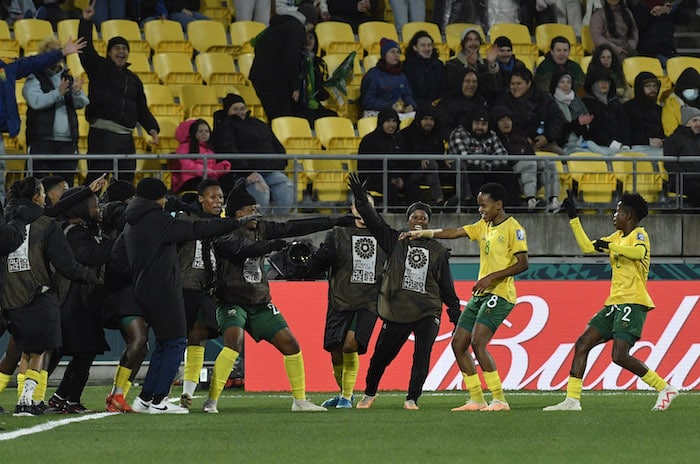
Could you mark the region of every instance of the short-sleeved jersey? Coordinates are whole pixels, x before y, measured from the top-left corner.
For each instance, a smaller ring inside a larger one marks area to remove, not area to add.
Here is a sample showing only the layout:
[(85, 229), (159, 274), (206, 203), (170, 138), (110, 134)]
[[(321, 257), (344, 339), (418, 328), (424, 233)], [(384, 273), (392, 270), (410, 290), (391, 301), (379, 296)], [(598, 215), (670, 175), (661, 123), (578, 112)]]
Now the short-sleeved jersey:
[(610, 294), (606, 300), (605, 305), (632, 303), (642, 305), (651, 309), (655, 306), (647, 290), (647, 281), (650, 264), (650, 244), (648, 235), (643, 227), (637, 227), (626, 236), (619, 230), (608, 236), (600, 239), (627, 247), (643, 246), (646, 250), (645, 256), (640, 260), (635, 260), (628, 258), (613, 251), (610, 252), (610, 262), (612, 269), (611, 289)]
[[(473, 224), (463, 226), (463, 230), (472, 241), (479, 240), (480, 257), (479, 279), (494, 272), (502, 270), (512, 265), (517, 261), (516, 254), (528, 251), (525, 230), (516, 219), (511, 216), (498, 225), (481, 220)], [(513, 275), (499, 281), (492, 287), (487, 288), (485, 293), (494, 294), (501, 297), (514, 304), (517, 298)]]

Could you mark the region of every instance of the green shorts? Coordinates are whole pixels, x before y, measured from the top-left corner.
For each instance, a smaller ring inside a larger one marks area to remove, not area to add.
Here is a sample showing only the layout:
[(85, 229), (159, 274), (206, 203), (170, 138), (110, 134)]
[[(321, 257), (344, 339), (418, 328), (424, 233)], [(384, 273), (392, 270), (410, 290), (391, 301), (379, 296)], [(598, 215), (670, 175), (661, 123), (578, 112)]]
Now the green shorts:
[(496, 295), (491, 294), (487, 294), (482, 296), (473, 296), (468, 302), (460, 317), (457, 325), (465, 329), (469, 332), (472, 332), (475, 323), (478, 322), (490, 328), (494, 333), (503, 321), (510, 313), (515, 305)]
[(289, 326), (274, 304), (270, 303), (255, 305), (251, 305), (244, 308), (238, 305), (221, 305), (217, 306), (216, 315), (219, 331), (223, 334), (226, 329), (230, 327), (241, 327), (253, 337), (257, 343), (261, 340), (271, 341), (274, 336), (281, 330)]
[(589, 325), (596, 328), (603, 336), (607, 340), (614, 338), (622, 339), (633, 345), (640, 337), (649, 308), (645, 306), (637, 304), (622, 304), (620, 305), (612, 305), (606, 306), (590, 319)]

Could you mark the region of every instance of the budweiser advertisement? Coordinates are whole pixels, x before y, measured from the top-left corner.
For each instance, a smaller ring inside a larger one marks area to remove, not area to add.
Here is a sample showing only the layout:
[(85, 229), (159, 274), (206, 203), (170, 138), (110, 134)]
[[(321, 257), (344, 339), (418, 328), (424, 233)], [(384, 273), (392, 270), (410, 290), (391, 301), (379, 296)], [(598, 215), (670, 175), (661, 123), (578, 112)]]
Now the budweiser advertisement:
[[(601, 309), (609, 290), (609, 281), (535, 281), (517, 281), (518, 301), (510, 315), (496, 333), (489, 348), (497, 364), (505, 390), (557, 390), (565, 387), (573, 354), (574, 343), (594, 313)], [(696, 281), (651, 281), (648, 288), (657, 307), (648, 314), (642, 337), (632, 348), (632, 354), (679, 388), (691, 390), (700, 390), (700, 284)], [(281, 311), (300, 344), (304, 357), (307, 391), (337, 391), (329, 354), (322, 349), (327, 299), (327, 282), (271, 282), (273, 301)], [(282, 355), (267, 342), (256, 343), (248, 337), (245, 349), (245, 367), (246, 389), (250, 391), (289, 391), (289, 384), (284, 371)], [(649, 389), (640, 379), (611, 362), (611, 343), (606, 343), (591, 350), (584, 380), (584, 389), (622, 390)], [(426, 391), (464, 389), (463, 382), (450, 345), (452, 326), (445, 313), (432, 353), (429, 374), (424, 387)], [(379, 385), (381, 390), (407, 390), (414, 345), (410, 339), (386, 371)], [(362, 356), (356, 390), (364, 390), (364, 379), (379, 328), (378, 322), (367, 354)], [(468, 298), (473, 282), (457, 281), (455, 287), (464, 304)]]

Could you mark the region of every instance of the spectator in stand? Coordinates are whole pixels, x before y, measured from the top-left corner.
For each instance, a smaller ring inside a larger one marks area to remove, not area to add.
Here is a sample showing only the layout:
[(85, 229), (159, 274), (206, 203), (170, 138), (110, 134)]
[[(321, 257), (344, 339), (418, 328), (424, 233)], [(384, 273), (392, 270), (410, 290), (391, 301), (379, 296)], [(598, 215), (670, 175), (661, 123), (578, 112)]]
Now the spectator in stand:
[(454, 128), (462, 121), (469, 116), (470, 112), (476, 108), (487, 108), (487, 103), (485, 98), (478, 94), (479, 84), (479, 77), (476, 71), (472, 69), (459, 69), (462, 76), (458, 83), (459, 89), (454, 93), (448, 88), (449, 97), (441, 99), (437, 107), (438, 114), (441, 124), (441, 135), (446, 139)]
[(331, 21), (337, 21), (347, 23), (351, 26), (354, 32), (357, 33), (358, 26), (363, 23), (372, 20), (372, 15), (378, 9), (379, 0), (327, 0), (327, 6)]
[(662, 112), (662, 121), (665, 135), (670, 136), (681, 123), (681, 108), (687, 105), (700, 108), (700, 100), (699, 96), (700, 90), (700, 72), (692, 67), (688, 67), (682, 72), (676, 81), (673, 93), (667, 97), (663, 105)]
[(198, 20), (209, 20), (209, 17), (199, 12), (201, 5), (201, 0), (165, 0), (165, 4), (168, 14), (168, 19), (176, 21), (180, 23), (185, 33), (187, 32), (187, 26), (190, 22)]
[(558, 71), (553, 75), (550, 90), (553, 97), (563, 115), (565, 122), (563, 127), (561, 136), (557, 143), (568, 154), (579, 151), (585, 150), (582, 135), (583, 134), (582, 127), (591, 123), (592, 117), (583, 101), (576, 94), (572, 86), (573, 80), (570, 74), (565, 71)]
[(629, 7), (633, 14), (639, 31), (639, 41), (637, 45), (637, 52), (641, 55), (657, 57), (665, 68), (667, 58), (677, 54), (674, 41), (675, 25), (688, 25), (692, 19), (689, 12), (681, 6), (681, 2), (667, 2), (663, 0), (631, 0)]
[(238, 21), (252, 21), (251, 20), (263, 23), (267, 26), (270, 22), (271, 4), (271, 0), (233, 0), (233, 3), (235, 11), (235, 20)]
[(619, 99), (626, 101), (629, 97), (629, 89), (622, 67), (621, 61), (619, 57), (615, 52), (610, 44), (605, 43), (595, 48), (587, 73), (593, 68), (602, 68), (608, 71), (615, 82), (616, 88), (616, 94)]
[(473, 27), (468, 27), (461, 33), (461, 50), (455, 57), (446, 62), (447, 96), (459, 95), (460, 84), (464, 75), (464, 69), (470, 69), (476, 72), (480, 83), (480, 94), (489, 100), (503, 89), (505, 84), (501, 78), (499, 66), (497, 62), (498, 51), (497, 47), (492, 46), (485, 59), (480, 56), (480, 49), (483, 39), (477, 29)]
[(444, 63), (438, 59), (438, 52), (433, 46), (433, 38), (425, 31), (421, 30), (415, 33), (409, 42), (406, 51), (406, 57), (403, 70), (407, 77), (411, 91), (419, 109), (435, 105), (444, 93), (445, 87), (445, 74)]
[(362, 79), (360, 102), (363, 112), (363, 116), (375, 116), (384, 108), (389, 106), (397, 113), (411, 116), (417, 106), (411, 90), (407, 76), (402, 70), (400, 61), (401, 51), (399, 44), (393, 40), (383, 37), (380, 42), (381, 48), (381, 57), (376, 66), (367, 71)]
[[(581, 36), (582, 16), (582, 6), (580, 0), (536, 0), (536, 5), (537, 11), (543, 12), (549, 8), (551, 8), (556, 23), (563, 24), (567, 24), (572, 26), (576, 36)], [(528, 2), (520, 2), (522, 9), (522, 4)]]
[(276, 16), (271, 19), (270, 25), (258, 39), (255, 44), (255, 55), (249, 75), (251, 81), (261, 102), (269, 121), (277, 117), (294, 115), (294, 104), (299, 101), (300, 96), (301, 56), (304, 50), (307, 39), (306, 32), (311, 30), (318, 20), (316, 9), (310, 4), (305, 3), (299, 6), (298, 10)]
[(44, 189), (46, 196), (46, 206), (51, 206), (56, 205), (65, 191), (69, 190), (69, 186), (63, 177), (51, 175), (41, 178), (41, 182), (44, 187)]
[[(189, 158), (183, 157), (169, 160), (169, 167), (172, 172), (172, 192), (179, 194), (186, 191), (196, 191), (200, 182), (206, 177), (217, 180), (221, 183), (222, 178), (235, 177), (231, 173), (231, 163), (226, 160), (219, 160), (209, 157), (206, 162), (206, 172), (205, 174), (204, 160), (200, 158)], [(196, 154), (204, 155), (216, 153), (210, 148), (211, 129), (207, 121), (200, 119), (189, 119), (178, 125), (174, 136), (180, 143), (175, 154)], [(233, 185), (232, 183), (226, 191), (230, 191)]]
[(425, 21), (426, 9), (426, 0), (388, 0), (394, 17), (394, 20), (397, 31), (401, 32), (404, 24), (408, 22), (421, 22)]
[(274, 154), (285, 154), (285, 150), (268, 125), (261, 120), (251, 117), (243, 98), (235, 94), (228, 94), (223, 101), (223, 109), (214, 112), (214, 127), (213, 148), (216, 153), (237, 154), (270, 154), (267, 159), (246, 159), (242, 156), (235, 156), (229, 159), (233, 173), (246, 178), (246, 190), (253, 196), (263, 212), (274, 211), (281, 214), (288, 213), (294, 204), (294, 184), (283, 172), (287, 164), (286, 159), (274, 156)]
[(639, 33), (632, 12), (627, 8), (625, 0), (604, 0), (604, 4), (602, 8), (595, 10), (592, 14), (590, 22), (590, 29), (591, 37), (595, 46), (598, 47), (603, 44), (609, 44), (617, 55), (622, 59), (636, 54), (637, 45), (639, 40)]
[(643, 71), (635, 79), (634, 93), (635, 97), (623, 104), (630, 126), (632, 151), (645, 153), (654, 156), (663, 156), (664, 134), (661, 116), (662, 110), (657, 101), (660, 87), (660, 81), (653, 73)]
[(335, 111), (328, 109), (323, 106), (322, 101), (326, 100), (330, 97), (330, 93), (325, 89), (324, 83), (328, 76), (328, 70), (324, 61), (317, 55), (318, 47), (317, 37), (314, 31), (308, 31), (306, 35), (307, 39), (305, 48), (303, 55), (302, 73), (299, 92), (299, 99), (295, 106), (295, 115), (307, 119), (313, 129), (315, 120), (323, 117), (332, 116), (338, 116)]
[[(384, 191), (383, 180), (384, 165), (381, 159), (362, 159), (358, 160), (358, 170), (368, 182), (367, 188), (372, 192), (377, 192), (383, 195), (385, 204), (392, 207), (406, 203), (410, 204), (420, 198), (420, 191), (416, 183), (409, 183), (403, 171), (408, 163), (392, 159), (388, 163), (388, 191)], [(398, 131), (399, 123), (398, 113), (389, 106), (380, 111), (377, 117), (377, 125), (376, 129), (363, 137), (359, 145), (358, 154), (398, 154), (407, 152), (402, 134)], [(398, 197), (401, 192), (402, 198)]]
[(585, 74), (578, 63), (569, 59), (570, 49), (570, 43), (568, 39), (562, 36), (558, 36), (553, 38), (550, 44), (550, 50), (545, 56), (544, 60), (537, 66), (534, 78), (536, 87), (548, 93), (553, 74), (557, 71), (566, 71), (572, 76), (574, 83), (574, 89), (579, 96), (582, 92), (585, 76)]
[[(681, 109), (682, 123), (671, 136), (666, 139), (664, 145), (664, 155), (676, 157), (691, 156), (700, 156), (700, 109), (686, 105)], [(677, 161), (669, 161), (664, 163), (668, 172), (680, 178), (672, 180), (671, 185), (674, 192), (681, 193), (687, 197), (687, 202), (694, 208), (700, 207), (700, 162)], [(681, 191), (676, 190), (676, 183), (680, 183)]]
[[(82, 90), (83, 81), (82, 77), (73, 78), (63, 62), (58, 62), (41, 71), (28, 76), (22, 89), (22, 94), (27, 104), (26, 138), (29, 154), (51, 154), (56, 156), (51, 159), (37, 159), (33, 161), (34, 175), (38, 178), (43, 178), (51, 173), (62, 176), (72, 187), (77, 163), (75, 159), (61, 159), (60, 154), (77, 155), (78, 125), (76, 109), (83, 108), (89, 104), (89, 100)], [(52, 36), (41, 42), (38, 47), (39, 53), (62, 48), (57, 39)]]
[(587, 74), (585, 84), (586, 94), (582, 99), (592, 117), (589, 124), (581, 127), (581, 131), (589, 151), (607, 155), (612, 155), (619, 152), (630, 150), (631, 140), (629, 121), (621, 103), (616, 96), (614, 82), (609, 72), (603, 69), (594, 68)]
[[(495, 132), (489, 129), (489, 112), (484, 108), (473, 109), (470, 118), (466, 119), (466, 124), (460, 124), (450, 134), (448, 142), (448, 153), (456, 155), (484, 155), (507, 156), (508, 152)], [(508, 160), (475, 159), (467, 162), (468, 177), (470, 187), (480, 186), (488, 182), (498, 182), (506, 188), (508, 199), (507, 204), (519, 204), (520, 191)]]
[[(139, 77), (128, 69), (129, 45), (127, 40), (120, 36), (112, 37), (107, 43), (107, 57), (100, 56), (95, 49), (92, 40), (92, 18), (95, 13), (95, 0), (85, 9), (79, 23), (79, 36), (85, 38), (87, 45), (80, 57), (81, 63), (89, 78), (89, 88), (90, 104), (86, 110), (86, 117), (90, 124), (87, 153), (105, 155), (104, 159), (88, 159), (88, 169), (87, 182), (92, 181), (104, 172), (111, 172), (113, 167), (112, 154), (135, 154), (133, 131), (138, 122), (152, 138), (152, 143), (157, 145), (159, 141), (158, 136), (160, 129), (157, 121), (148, 108), (142, 82)], [(133, 181), (136, 159), (119, 159), (118, 164), (119, 171), (117, 177), (124, 180)]]
[(515, 57), (512, 48), (513, 48), (511, 40), (504, 36), (499, 36), (494, 40), (493, 44), (498, 50), (497, 61), (501, 76), (502, 82), (506, 83), (510, 82), (510, 78), (515, 67), (527, 67), (525, 63)]
[(127, 0), (103, 0), (95, 3), (95, 14), (93, 18), (93, 22), (98, 29), (99, 30), (101, 23), (107, 20), (118, 19), (126, 19), (126, 8)]
[(556, 143), (561, 139), (566, 121), (562, 113), (553, 98), (550, 94), (533, 85), (531, 72), (525, 68), (518, 68), (513, 71), (510, 82), (510, 90), (499, 98), (495, 104), (507, 106), (513, 113), (513, 133), (527, 138), (537, 151), (548, 151), (563, 154), (562, 148)]
[(65, 19), (73, 19), (79, 17), (79, 10), (72, 8), (63, 8), (61, 5), (66, 3), (66, 0), (35, 0), (35, 4), (37, 7), (35, 18), (50, 21), (55, 32), (58, 22), (59, 22)]
[[(561, 204), (558, 198), (560, 190), (559, 178), (554, 161), (539, 160), (534, 157), (530, 160), (520, 160), (510, 162), (512, 170), (519, 176), (521, 190), (526, 199), (528, 210), (533, 211), (537, 206), (536, 194), (538, 187), (538, 169), (541, 174), (542, 183), (545, 188), (545, 197), (549, 200), (547, 211), (555, 214), (561, 209)], [(506, 106), (496, 106), (490, 112), (490, 124), (494, 129), (509, 155), (535, 155), (534, 149), (526, 138), (512, 133), (513, 123), (513, 114)]]
[(139, 23), (141, 29), (146, 22), (158, 19), (167, 19), (167, 9), (163, 0), (131, 0), (126, 9), (126, 17)]

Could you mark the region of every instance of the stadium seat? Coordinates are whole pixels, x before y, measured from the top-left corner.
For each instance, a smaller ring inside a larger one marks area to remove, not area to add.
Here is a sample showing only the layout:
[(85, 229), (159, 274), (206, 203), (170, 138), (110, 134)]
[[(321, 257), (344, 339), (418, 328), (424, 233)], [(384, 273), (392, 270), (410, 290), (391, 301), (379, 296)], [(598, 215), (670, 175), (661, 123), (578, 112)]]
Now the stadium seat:
[[(558, 160), (556, 160), (555, 163), (556, 168), (559, 179), (560, 187), (560, 193), (559, 197), (562, 201), (567, 195), (567, 190), (573, 190), (573, 180), (571, 176), (568, 171), (568, 168), (565, 164)], [(534, 153), (538, 156), (559, 156), (556, 152), (541, 151), (537, 151)], [(542, 187), (540, 190), (544, 190)]]
[(692, 56), (673, 56), (667, 60), (666, 66), (667, 74), (672, 83), (675, 84), (681, 73), (687, 68), (694, 68), (700, 71), (700, 57)]
[[(338, 154), (357, 154), (360, 138), (355, 135), (355, 130), (350, 119), (342, 117), (331, 117), (318, 118), (315, 122), (315, 127), (316, 135), (327, 153)], [(357, 171), (357, 160), (346, 160), (345, 162), (349, 171)]]
[(16, 81), (15, 84), (15, 96), (17, 103), (18, 111), (20, 115), (26, 114), (27, 108), (27, 104), (22, 92), (24, 86), (24, 82)]
[(267, 28), (264, 23), (256, 21), (235, 21), (229, 25), (229, 32), (231, 40), (231, 44), (240, 48), (237, 52), (237, 54), (248, 53), (254, 53), (254, 47), (249, 42)]
[(116, 36), (124, 37), (129, 42), (130, 56), (136, 53), (140, 53), (150, 55), (151, 48), (148, 42), (142, 38), (139, 25), (136, 21), (123, 19), (110, 19), (102, 23), (100, 29), (103, 41), (106, 43), (112, 38)]
[(32, 19), (23, 19), (17, 20), (14, 24), (14, 35), (24, 53), (24, 57), (37, 54), (37, 45), (48, 37), (54, 36), (54, 32), (51, 24), (48, 20), (30, 18)]
[(380, 54), (380, 40), (386, 37), (400, 43), (398, 37), (394, 24), (380, 21), (367, 21), (369, 22), (361, 23), (358, 27), (358, 37), (365, 51), (369, 54)]
[(489, 29), (489, 39), (492, 43), (497, 37), (502, 36), (508, 37), (511, 41), (513, 46), (513, 51), (516, 57), (528, 56), (532, 59), (536, 60), (539, 55), (539, 50), (536, 44), (533, 43), (527, 26), (521, 24), (509, 23), (496, 23)]
[(582, 45), (577, 42), (576, 36), (573, 27), (567, 24), (551, 23), (537, 25), (535, 32), (536, 43), (539, 50), (542, 54), (549, 53), (551, 41), (555, 37), (562, 36), (568, 39), (570, 43), (570, 59), (574, 61), (579, 61), (584, 55), (584, 49)]
[(366, 74), (370, 69), (374, 68), (381, 57), (379, 54), (369, 54), (363, 58), (363, 66)]
[(329, 54), (341, 54), (345, 56), (355, 50), (360, 56), (363, 51), (362, 44), (357, 42), (350, 24), (336, 21), (322, 21), (314, 28), (318, 38), (319, 51), (324, 55)]
[(74, 77), (82, 77), (88, 83), (88, 77), (86, 72), (83, 67), (78, 54), (70, 54), (65, 57), (66, 63), (67, 68)]
[(365, 117), (358, 119), (357, 124), (357, 128), (360, 139), (377, 128), (377, 116), (368, 116), (370, 117)]
[[(617, 191), (617, 180), (615, 174), (609, 171), (606, 161), (600, 160), (570, 160), (567, 161), (568, 171), (572, 178), (577, 195), (584, 203), (595, 204), (605, 204), (606, 207), (611, 207)], [(590, 152), (577, 152), (570, 155), (572, 157), (595, 157), (600, 155)]]
[(273, 119), (271, 123), (271, 128), (288, 153), (297, 154), (311, 154), (321, 152), (321, 144), (319, 140), (313, 136), (309, 122), (303, 118), (291, 116), (284, 116)]
[(425, 22), (419, 22), (409, 22), (404, 24), (402, 28), (402, 38), (404, 49), (404, 51), (414, 34), (422, 30), (428, 33), (433, 40), (433, 47), (437, 50), (440, 57), (445, 59), (450, 57), (450, 49), (448, 45), (443, 42), (439, 27), (435, 23)]
[(166, 116), (174, 117), (182, 121), (185, 116), (184, 109), (181, 104), (177, 103), (171, 90), (168, 86), (161, 84), (144, 84), (144, 91), (146, 98), (148, 107), (151, 112), (157, 119)]
[(461, 50), (461, 35), (466, 28), (473, 28), (477, 30), (483, 39), (483, 43), (481, 49), (481, 55), (485, 54), (490, 46), (488, 43), (487, 37), (483, 30), (482, 26), (478, 24), (468, 23), (450, 23), (445, 28), (445, 39), (448, 46), (455, 54), (459, 53)]
[(653, 57), (635, 56), (625, 58), (622, 62), (622, 67), (625, 78), (629, 86), (631, 86), (632, 98), (634, 91), (634, 82), (638, 74), (643, 71), (652, 72), (661, 82), (661, 87), (659, 90), (659, 97), (672, 88), (671, 81), (664, 73), (661, 63), (658, 58)]
[[(74, 40), (78, 38), (78, 33), (79, 19), (63, 19), (57, 23), (57, 36), (61, 45), (65, 44), (70, 37)], [(93, 45), (98, 54), (105, 55), (106, 51), (106, 45), (104, 41), (99, 38), (96, 27), (93, 24), (93, 32), (92, 37)]]
[[(655, 170), (651, 161), (634, 161), (630, 160), (620, 161), (612, 161), (613, 171), (621, 185), (621, 189), (622, 193), (639, 193), (648, 203), (655, 203), (659, 201), (663, 191), (663, 177), (661, 173)], [(624, 159), (632, 157), (641, 158), (648, 156), (644, 153), (632, 152), (622, 152), (614, 156)]]
[(579, 63), (584, 73), (587, 73), (590, 64), (592, 59), (592, 55), (587, 55), (589, 56), (585, 56), (580, 59)]
[(233, 55), (238, 53), (236, 46), (229, 44), (226, 35), (226, 30), (222, 23), (214, 20), (197, 20), (189, 23), (187, 27), (187, 34), (188, 38), (196, 52), (218, 52)]
[[(314, 169), (312, 186), (315, 199), (322, 202), (329, 202), (335, 204), (346, 204), (348, 199), (348, 175), (350, 171), (356, 171), (357, 160), (327, 159), (314, 159), (312, 164)], [(341, 154), (356, 154), (359, 140), (355, 135), (352, 123), (349, 119), (340, 117), (326, 117), (315, 120), (315, 126), (316, 134), (320, 142), (327, 149), (323, 153), (336, 155)], [(326, 213), (326, 209), (319, 211)]]
[(230, 54), (217, 52), (198, 53), (195, 58), (195, 62), (197, 69), (203, 77), (204, 82), (210, 85), (228, 84), (235, 85), (244, 85), (248, 84), (247, 76), (237, 71), (235, 65), (233, 58)]
[(228, 27), (232, 19), (232, 9), (226, 5), (226, 2), (222, 2), (222, 0), (202, 0), (199, 12), (213, 20), (220, 22), (224, 27)]
[(180, 53), (187, 54), (191, 57), (193, 51), (193, 47), (191, 42), (185, 39), (182, 27), (179, 22), (170, 20), (162, 20), (158, 20), (148, 21), (144, 26), (144, 35), (154, 54), (169, 53)]
[(16, 39), (12, 37), (8, 26), (6, 21), (0, 21), (0, 56), (10, 58), (15, 58), (19, 57), (20, 53), (20, 47), (19, 43)]
[(151, 64), (147, 55), (142, 53), (129, 54), (129, 62), (130, 64), (129, 69), (139, 77), (143, 84), (159, 84), (160, 80), (158, 76), (151, 68)]
[(180, 88), (179, 100), (184, 109), (187, 118), (198, 118), (208, 116), (213, 116), (214, 112), (222, 108), (222, 105), (214, 88), (209, 86), (201, 85), (182, 85)]
[(254, 53), (243, 53), (238, 56), (237, 61), (239, 73), (246, 78), (245, 85), (250, 85), (250, 81), (248, 79), (250, 72), (251, 67), (255, 57)]
[[(356, 54), (353, 64), (353, 74), (351, 79), (346, 83), (348, 92), (347, 97), (348, 100), (354, 100), (359, 99), (361, 82), (363, 75), (360, 63), (360, 55)], [(328, 53), (322, 59), (326, 64), (329, 77), (343, 62), (348, 56), (347, 54), (333, 53)]]
[(581, 25), (581, 43), (585, 53), (592, 54), (595, 48), (590, 32), (590, 25)]
[(189, 55), (182, 53), (156, 53), (152, 58), (154, 70), (158, 75), (162, 82), (170, 87), (174, 95), (179, 95), (179, 85), (190, 84), (203, 84), (202, 75), (195, 71)]

